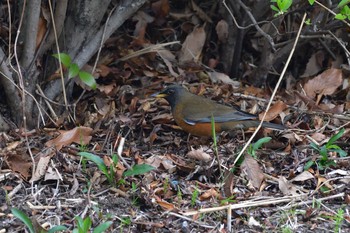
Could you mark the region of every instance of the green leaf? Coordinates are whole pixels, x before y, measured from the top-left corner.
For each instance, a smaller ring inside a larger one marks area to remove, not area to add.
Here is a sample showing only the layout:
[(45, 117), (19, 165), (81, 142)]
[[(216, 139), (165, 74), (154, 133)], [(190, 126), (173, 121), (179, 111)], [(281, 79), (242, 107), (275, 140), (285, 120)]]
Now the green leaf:
[[(98, 156), (91, 153), (85, 152), (80, 152), (77, 154), (93, 162), (98, 166), (99, 170), (105, 174), (108, 178), (108, 169), (106, 165), (104, 163), (102, 159)], [(78, 215), (77, 217), (79, 217)]]
[(111, 221), (107, 221), (109, 222), (102, 223), (96, 227), (93, 231), (93, 233), (101, 233), (108, 229), (112, 224), (113, 222)]
[(132, 176), (144, 174), (150, 171), (155, 169), (156, 168), (152, 166), (147, 164), (139, 164), (135, 165), (130, 169), (124, 172), (123, 176), (127, 177), (128, 176)]
[(339, 13), (337, 14), (336, 14), (334, 18), (340, 20), (345, 20), (347, 17), (344, 15)]
[(347, 152), (341, 149), (335, 149), (337, 150), (333, 150), (338, 153), (340, 157), (346, 157), (347, 156)]
[(328, 147), (329, 146), (331, 145), (336, 141), (345, 133), (345, 129), (343, 127), (338, 133), (332, 136), (326, 144), (327, 149)]
[(350, 0), (341, 0), (337, 7), (338, 8), (342, 8), (348, 4), (349, 2), (350, 4)]
[(289, 9), (292, 4), (292, 0), (278, 0), (277, 3), (277, 4), (281, 11), (285, 12)]
[(68, 78), (72, 78), (78, 75), (79, 71), (80, 71), (79, 67), (76, 63), (72, 63), (69, 67), (69, 71)]
[(47, 233), (52, 233), (60, 231), (64, 231), (67, 230), (67, 227), (60, 225), (58, 226), (56, 226), (49, 229)]
[(79, 78), (87, 85), (93, 89), (96, 89), (96, 82), (93, 76), (89, 73), (84, 71), (80, 71), (79, 74)]
[(314, 161), (310, 160), (304, 165), (304, 170), (308, 170), (310, 167), (314, 165)]
[(115, 165), (118, 164), (119, 158), (117, 154), (113, 154), (112, 156), (112, 160)]
[(264, 145), (262, 144), (269, 143), (267, 142), (271, 141), (272, 138), (270, 137), (265, 137), (258, 140), (258, 141), (254, 143), (253, 147), (253, 151), (255, 151), (259, 149)]
[(69, 67), (71, 63), (71, 58), (68, 54), (64, 53), (61, 53), (57, 54), (53, 54), (52, 56), (58, 59), (65, 67)]
[(315, 144), (317, 143), (311, 142), (310, 143), (311, 148), (316, 149), (314, 150), (320, 151), (320, 149), (319, 145)]
[(280, 10), (274, 5), (270, 5), (270, 6), (273, 11), (280, 12)]
[(84, 232), (88, 232), (92, 225), (92, 221), (91, 221), (90, 217), (86, 217), (83, 222), (83, 226), (82, 224), (83, 227), (80, 229)]
[(341, 149), (338, 145), (332, 144), (334, 145), (330, 145), (326, 148), (329, 150), (333, 150), (331, 151)]
[(315, 1), (316, 0), (308, 0), (310, 5), (313, 5)]
[(26, 225), (30, 232), (31, 233), (35, 233), (35, 232), (32, 222), (28, 216), (23, 212), (20, 210), (16, 208), (12, 208), (11, 210), (12, 214), (20, 220)]
[(324, 160), (328, 159), (327, 149), (326, 146), (322, 146), (320, 149), (319, 154), (320, 152), (320, 154)]

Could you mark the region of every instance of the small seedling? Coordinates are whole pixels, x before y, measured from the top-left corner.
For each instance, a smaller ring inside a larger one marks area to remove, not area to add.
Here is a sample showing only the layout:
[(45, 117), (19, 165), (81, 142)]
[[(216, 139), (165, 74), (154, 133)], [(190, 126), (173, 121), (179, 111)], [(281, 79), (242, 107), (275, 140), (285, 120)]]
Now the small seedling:
[(211, 125), (212, 135), (214, 146), (214, 152), (217, 159), (219, 171), (220, 172), (220, 176), (224, 175), (223, 174), (221, 167), (221, 164), (218, 152), (217, 139), (216, 134), (216, 130), (214, 117), (212, 114), (211, 119)]
[(199, 195), (199, 191), (197, 187), (196, 187), (193, 192), (191, 198), (191, 207), (194, 207), (196, 203), (196, 199), (197, 200)]
[[(115, 168), (118, 162), (118, 156), (113, 154), (112, 159), (113, 162), (109, 168), (105, 165), (103, 160), (98, 156), (91, 153), (85, 152), (80, 152), (77, 154), (93, 162), (97, 165), (99, 169), (106, 177), (108, 181), (111, 185), (115, 186), (117, 183), (115, 179), (115, 175), (116, 173)], [(141, 175), (146, 173), (154, 169), (156, 169), (152, 166), (147, 164), (136, 164), (138, 165), (134, 165), (131, 169), (125, 171), (123, 174), (124, 177), (130, 176)]]
[(121, 229), (120, 227), (120, 232), (123, 232), (123, 228), (126, 226), (127, 226), (131, 225), (131, 221), (132, 222), (130, 217), (124, 217), (120, 219), (121, 223), (120, 225)]
[(61, 53), (57, 54), (53, 54), (53, 57), (57, 58), (63, 65), (64, 67), (68, 69), (68, 77), (69, 79), (75, 77), (75, 76), (79, 76), (80, 80), (88, 86), (92, 88), (92, 89), (96, 89), (97, 84), (96, 83), (95, 78), (90, 73), (83, 71), (80, 70), (78, 65), (76, 63), (72, 63), (72, 59), (71, 58), (68, 54), (64, 53)]
[(287, 12), (292, 4), (293, 1), (291, 0), (272, 0), (269, 2), (276, 3), (276, 5), (270, 5), (271, 9), (276, 12), (278, 12), (273, 16), (276, 17), (282, 15)]
[(342, 20), (346, 20), (346, 19), (350, 20), (350, 9), (348, 5), (347, 5), (350, 1), (348, 0), (343, 0), (338, 4), (337, 8), (341, 9), (339, 13), (335, 15), (335, 19)]
[(334, 228), (334, 232), (341, 232), (341, 226), (344, 220), (344, 210), (342, 209), (338, 209), (337, 213), (334, 217), (335, 224)]
[(265, 137), (258, 140), (258, 141), (252, 144), (250, 144), (247, 150), (247, 153), (252, 156), (252, 157), (256, 159), (256, 151), (262, 147), (264, 143), (265, 144), (267, 143), (273, 138), (269, 137)]
[(337, 134), (333, 135), (325, 145), (321, 146), (313, 142), (310, 143), (310, 146), (315, 150), (321, 155), (321, 158), (316, 160), (316, 161), (311, 160), (306, 163), (304, 167), (304, 171), (305, 170), (309, 169), (312, 165), (316, 164), (319, 170), (324, 170), (324, 169), (336, 164), (334, 160), (330, 159), (329, 158), (329, 153), (332, 152), (338, 153), (340, 157), (344, 157), (348, 154), (337, 145), (335, 145), (335, 142), (344, 134), (345, 130), (341, 129)]
[(66, 227), (61, 225), (53, 227), (47, 231), (43, 229), (35, 229), (32, 221), (25, 213), (20, 210), (16, 208), (12, 208), (11, 211), (14, 216), (23, 222), (28, 229), (30, 233), (37, 233), (35, 232), (44, 233), (52, 233), (62, 231), (68, 230), (67, 229)]
[(182, 197), (182, 193), (180, 188), (178, 185), (177, 196), (177, 200), (179, 204), (181, 203), (183, 198)]
[[(90, 218), (91, 217), (85, 217), (87, 218), (83, 219), (79, 216), (76, 216), (75, 219), (76, 225), (77, 223), (77, 228), (73, 229), (72, 233), (83, 233), (90, 232), (90, 230), (92, 226), (92, 222)], [(94, 227), (93, 233), (101, 233), (107, 230), (112, 224), (111, 220), (98, 225), (95, 229)]]
[(104, 161), (98, 156), (91, 153), (85, 152), (80, 152), (77, 154), (93, 162), (97, 165), (99, 169), (106, 177), (109, 183), (109, 184), (114, 186), (116, 185), (115, 178), (114, 174), (115, 174), (113, 163), (108, 170), (108, 168), (104, 163)]
[(220, 201), (220, 204), (223, 205), (227, 205), (229, 203), (233, 203), (237, 202), (235, 199), (235, 195), (233, 195), (229, 197)]

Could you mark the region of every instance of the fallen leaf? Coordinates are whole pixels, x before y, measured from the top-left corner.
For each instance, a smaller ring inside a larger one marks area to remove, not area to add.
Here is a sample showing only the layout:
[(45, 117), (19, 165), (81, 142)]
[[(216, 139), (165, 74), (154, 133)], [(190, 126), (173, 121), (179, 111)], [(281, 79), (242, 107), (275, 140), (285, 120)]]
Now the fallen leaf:
[(204, 30), (204, 27), (196, 27), (186, 38), (183, 44), (182, 43), (182, 48), (179, 55), (179, 62), (180, 64), (184, 64), (191, 61), (198, 61), (200, 55), (206, 39), (206, 34)]
[(40, 157), (39, 161), (36, 166), (36, 169), (33, 176), (31, 177), (30, 182), (34, 182), (40, 180), (45, 174), (47, 170), (48, 165), (55, 152), (53, 148), (50, 148), (38, 154), (39, 158)]
[[(305, 92), (309, 97), (314, 98), (318, 95), (332, 95), (339, 86), (342, 85), (343, 79), (342, 74), (342, 70), (340, 69), (336, 69), (332, 68), (325, 71), (319, 75), (305, 83), (304, 88)], [(319, 102), (318, 100), (317, 103)]]
[[(287, 105), (282, 101), (277, 101), (268, 111), (265, 118), (265, 121), (270, 121), (274, 119), (282, 112), (287, 108)], [(263, 112), (259, 114), (259, 119), (261, 119), (264, 113)]]
[(264, 175), (257, 161), (250, 155), (246, 154), (243, 162), (241, 166), (242, 171), (246, 174), (248, 179), (253, 186), (254, 187), (257, 189), (259, 189), (264, 179)]
[(212, 157), (208, 154), (204, 152), (203, 148), (199, 148), (201, 149), (193, 150), (193, 149), (189, 152), (188, 152), (186, 156), (192, 159), (196, 159), (196, 160), (208, 162), (208, 161), (212, 160)]
[(210, 79), (213, 83), (217, 83), (219, 81), (223, 83), (232, 85), (233, 88), (239, 88), (241, 86), (241, 82), (235, 81), (233, 80), (227, 75), (226, 74), (214, 71), (210, 71), (212, 72), (208, 72)]
[(314, 179), (315, 177), (308, 171), (303, 171), (303, 172), (295, 177), (291, 180), (292, 182), (295, 181), (305, 181), (310, 179)]
[(228, 34), (229, 27), (228, 24), (225, 20), (221, 19), (223, 20), (220, 20), (217, 24), (215, 29), (219, 40), (222, 43), (226, 43), (228, 36), (229, 32)]
[(87, 145), (90, 141), (92, 137), (90, 135), (92, 131), (92, 128), (86, 127), (77, 127), (73, 129), (68, 131), (60, 131), (61, 133), (58, 137), (47, 142), (44, 144), (48, 147), (55, 146), (57, 150), (59, 150), (64, 146), (70, 145), (70, 144), (74, 142), (80, 145)]
[(31, 173), (30, 172), (31, 166), (32, 168), (32, 163), (29, 159), (29, 155), (28, 155), (25, 153), (19, 152), (21, 153), (10, 153), (6, 155), (4, 160), (7, 165), (13, 172), (17, 172), (26, 180), (30, 177)]
[(213, 197), (216, 198), (218, 195), (219, 197), (219, 194), (217, 190), (213, 188), (212, 188), (208, 190), (201, 195), (199, 196), (199, 200), (202, 201), (209, 199)]
[(284, 176), (280, 176), (278, 181), (279, 185), (279, 188), (281, 192), (285, 195), (290, 195), (295, 196), (293, 195), (298, 195), (298, 191), (295, 185), (291, 184)]

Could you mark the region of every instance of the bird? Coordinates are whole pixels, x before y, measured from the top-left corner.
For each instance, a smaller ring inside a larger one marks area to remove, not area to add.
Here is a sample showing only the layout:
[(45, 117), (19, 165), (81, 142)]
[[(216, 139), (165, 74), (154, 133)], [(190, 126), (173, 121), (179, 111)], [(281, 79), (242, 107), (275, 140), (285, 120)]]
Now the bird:
[[(212, 136), (212, 118), (214, 119), (215, 125), (215, 132), (220, 133), (224, 131), (231, 131), (237, 129), (244, 129), (252, 127), (257, 127), (260, 123), (260, 122), (257, 116), (240, 110), (239, 107), (234, 108), (226, 105), (220, 104), (210, 99), (193, 94), (183, 87), (176, 84), (172, 84), (161, 91), (151, 95), (151, 97), (160, 98), (164, 98), (170, 105), (173, 117), (177, 125), (186, 132), (196, 136)], [(268, 128), (279, 130), (283, 130), (287, 128), (285, 126), (268, 122), (263, 122), (262, 126)]]

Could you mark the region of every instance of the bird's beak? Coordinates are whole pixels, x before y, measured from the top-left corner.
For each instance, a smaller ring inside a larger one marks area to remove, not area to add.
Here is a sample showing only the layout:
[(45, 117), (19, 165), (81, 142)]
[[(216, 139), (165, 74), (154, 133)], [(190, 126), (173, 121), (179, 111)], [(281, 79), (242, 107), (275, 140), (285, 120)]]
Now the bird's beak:
[(167, 95), (161, 92), (158, 92), (153, 94), (152, 93), (151, 97), (160, 98), (165, 98)]

